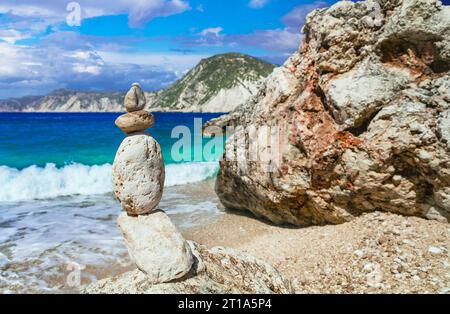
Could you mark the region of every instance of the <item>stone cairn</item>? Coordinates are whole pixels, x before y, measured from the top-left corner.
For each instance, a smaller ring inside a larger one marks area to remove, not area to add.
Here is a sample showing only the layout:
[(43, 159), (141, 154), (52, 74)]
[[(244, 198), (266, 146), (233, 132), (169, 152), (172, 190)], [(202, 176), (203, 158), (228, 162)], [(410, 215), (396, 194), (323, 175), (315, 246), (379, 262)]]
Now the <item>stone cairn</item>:
[(124, 237), (126, 246), (132, 260), (142, 272), (146, 274), (153, 284), (169, 282), (183, 277), (191, 270), (194, 260), (191, 248), (165, 213), (157, 208), (163, 193), (165, 174), (164, 164), (160, 145), (145, 131), (154, 125), (154, 118), (151, 113), (143, 110), (146, 104), (146, 98), (139, 84), (135, 83), (126, 95), (125, 100), (126, 113), (118, 118), (115, 123), (127, 136), (121, 144), (116, 154), (113, 166), (113, 180), (115, 188), (115, 194), (119, 201), (124, 212), (118, 217), (118, 225)]

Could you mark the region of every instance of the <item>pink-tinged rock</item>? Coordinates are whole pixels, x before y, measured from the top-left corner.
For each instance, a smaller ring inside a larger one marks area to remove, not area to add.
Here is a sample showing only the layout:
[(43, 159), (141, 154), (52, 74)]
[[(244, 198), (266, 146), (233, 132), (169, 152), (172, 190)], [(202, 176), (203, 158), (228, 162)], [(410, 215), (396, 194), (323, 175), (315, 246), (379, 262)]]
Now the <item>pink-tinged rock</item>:
[[(244, 164), (225, 158), (221, 163), (216, 185), (217, 194), (225, 207), (237, 210), (246, 210), (277, 223), (289, 223), (297, 225), (340, 223), (350, 220), (361, 213), (379, 210), (446, 221), (450, 220), (450, 152), (449, 148), (450, 72), (450, 7), (433, 0), (373, 1), (369, 0), (356, 3), (348, 1), (337, 3), (329, 8), (316, 10), (308, 15), (304, 28), (304, 39), (299, 49), (285, 64), (270, 75), (254, 99), (227, 117), (212, 121), (222, 128), (227, 124), (258, 128), (277, 124), (285, 128), (286, 136), (275, 145), (281, 157), (281, 163), (274, 171), (268, 172), (265, 163), (258, 161)], [(226, 143), (225, 152), (234, 152), (236, 139), (248, 151), (252, 139), (239, 129)], [(267, 153), (269, 146), (258, 147), (257, 153)], [(268, 160), (277, 160), (272, 154)]]
[(137, 111), (122, 115), (116, 119), (115, 123), (117, 127), (121, 129), (124, 133), (129, 134), (140, 132), (144, 131), (153, 126), (154, 122), (154, 118), (151, 113), (143, 110)]

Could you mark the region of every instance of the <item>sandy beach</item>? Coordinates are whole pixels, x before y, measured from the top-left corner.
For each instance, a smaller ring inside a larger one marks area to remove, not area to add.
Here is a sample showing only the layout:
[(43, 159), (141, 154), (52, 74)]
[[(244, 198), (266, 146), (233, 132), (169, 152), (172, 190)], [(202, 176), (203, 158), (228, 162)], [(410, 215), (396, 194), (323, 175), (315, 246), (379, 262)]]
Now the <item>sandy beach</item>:
[(245, 251), (270, 263), (291, 280), (297, 293), (450, 293), (450, 262), (449, 257), (450, 229), (447, 224), (413, 217), (404, 217), (393, 214), (375, 212), (363, 215), (350, 222), (341, 225), (315, 226), (303, 228), (279, 227), (245, 214), (235, 213), (227, 213), (213, 223), (185, 232), (185, 237), (211, 247), (216, 246), (225, 246)]
[[(388, 213), (375, 212), (362, 215), (350, 222), (338, 225), (313, 226), (309, 227), (278, 226), (247, 213), (222, 210), (208, 214), (202, 208), (202, 199), (207, 198), (221, 207), (214, 193), (214, 180), (209, 180), (189, 186), (171, 188), (169, 192), (182, 194), (187, 196), (198, 195), (198, 210), (185, 213), (176, 213), (171, 216), (187, 240), (192, 240), (210, 248), (218, 246), (240, 250), (268, 262), (291, 281), (296, 293), (450, 293), (450, 261), (449, 257), (450, 231), (448, 224), (414, 217), (406, 217)], [(115, 276), (136, 269), (124, 252), (119, 259), (127, 262), (109, 264), (107, 268), (88, 264), (83, 271), (82, 285), (89, 284), (93, 281)], [(60, 268), (60, 275), (49, 282), (55, 287), (59, 286), (59, 293), (79, 293), (78, 289), (69, 287), (64, 283), (69, 272), (64, 268)]]

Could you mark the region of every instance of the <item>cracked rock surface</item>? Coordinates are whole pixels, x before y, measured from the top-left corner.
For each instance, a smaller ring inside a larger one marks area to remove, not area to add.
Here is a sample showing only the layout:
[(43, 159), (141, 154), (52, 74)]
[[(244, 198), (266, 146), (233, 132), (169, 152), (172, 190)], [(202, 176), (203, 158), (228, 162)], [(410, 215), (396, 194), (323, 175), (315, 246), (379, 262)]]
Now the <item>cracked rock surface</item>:
[[(219, 126), (236, 125), (259, 128), (265, 125), (280, 125), (286, 130), (282, 141), (276, 143), (281, 155), (281, 165), (269, 174), (260, 162), (248, 162), (246, 167), (240, 167), (236, 160), (222, 160), (215, 188), (223, 204), (229, 209), (246, 210), (279, 224), (288, 223), (301, 226), (315, 224), (337, 224), (352, 220), (364, 212), (384, 211), (448, 222), (450, 213), (450, 7), (433, 0), (368, 0), (361, 2), (339, 2), (329, 8), (319, 9), (309, 14), (303, 29), (305, 36), (300, 48), (282, 67), (278, 68), (267, 78), (256, 97), (231, 115), (210, 122)], [(225, 151), (234, 150), (233, 144), (238, 138), (248, 148), (249, 140), (244, 131), (238, 129), (227, 142)], [(267, 146), (259, 146), (258, 153), (267, 151)]]
[(144, 132), (140, 132), (127, 136), (122, 142), (116, 154), (113, 165), (113, 180), (115, 189), (114, 191), (117, 198), (121, 203), (121, 208), (131, 215), (140, 215), (149, 213), (155, 210), (159, 203), (162, 197), (164, 187), (165, 173), (163, 158), (160, 146), (150, 135)]

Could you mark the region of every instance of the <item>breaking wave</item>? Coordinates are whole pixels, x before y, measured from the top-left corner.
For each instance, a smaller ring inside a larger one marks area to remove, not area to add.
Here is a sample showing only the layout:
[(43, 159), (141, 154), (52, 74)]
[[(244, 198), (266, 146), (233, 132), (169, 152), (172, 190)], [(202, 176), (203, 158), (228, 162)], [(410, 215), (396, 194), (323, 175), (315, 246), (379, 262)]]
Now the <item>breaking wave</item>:
[[(112, 166), (109, 164), (89, 166), (75, 163), (59, 168), (54, 164), (48, 164), (44, 167), (33, 166), (20, 170), (6, 166), (0, 166), (0, 201), (17, 201), (39, 199), (49, 199), (63, 196), (80, 195), (94, 195), (111, 193), (113, 190), (111, 174), (112, 174)], [(194, 162), (192, 163), (172, 164), (166, 165), (166, 177), (165, 186), (173, 186), (199, 182), (214, 177), (218, 170), (218, 162)]]

